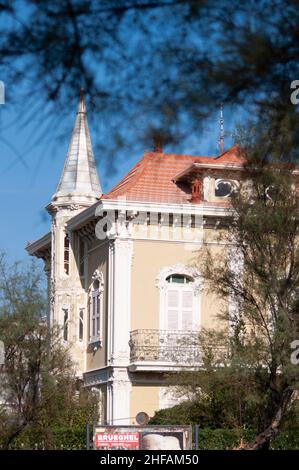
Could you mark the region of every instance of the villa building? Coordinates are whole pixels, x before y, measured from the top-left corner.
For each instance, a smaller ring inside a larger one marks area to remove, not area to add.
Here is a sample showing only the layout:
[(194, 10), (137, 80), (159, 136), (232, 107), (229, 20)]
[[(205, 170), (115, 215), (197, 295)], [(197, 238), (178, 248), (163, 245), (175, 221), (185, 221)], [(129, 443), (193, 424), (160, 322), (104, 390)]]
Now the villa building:
[(234, 146), (217, 157), (167, 154), (159, 150), (147, 152), (123, 179), (108, 194), (103, 194), (97, 172), (88, 127), (84, 97), (81, 93), (75, 124), (60, 181), (47, 209), (52, 217), (51, 231), (43, 237), (27, 246), (28, 253), (44, 260), (49, 283), (49, 322), (61, 324), (62, 340), (69, 346), (78, 372), (86, 386), (98, 389), (102, 421), (111, 424), (134, 424), (137, 413), (142, 411), (152, 416), (156, 410), (172, 405), (175, 401), (168, 389), (165, 374), (183, 368), (192, 368), (200, 361), (197, 334), (200, 328), (214, 325), (217, 320), (216, 315), (223, 307), (223, 303), (206, 289), (196, 263), (197, 250), (204, 244), (215, 250), (223, 249), (217, 238), (217, 229), (230, 213), (229, 196), (238, 186), (243, 173), (243, 162)]

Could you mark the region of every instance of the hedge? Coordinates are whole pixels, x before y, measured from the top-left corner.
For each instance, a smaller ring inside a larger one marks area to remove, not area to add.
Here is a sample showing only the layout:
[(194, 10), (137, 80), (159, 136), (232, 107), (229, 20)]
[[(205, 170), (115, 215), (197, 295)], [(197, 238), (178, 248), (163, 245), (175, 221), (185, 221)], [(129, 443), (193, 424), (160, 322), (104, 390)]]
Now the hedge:
[[(15, 440), (11, 446), (11, 449), (52, 449), (75, 450), (86, 449), (86, 428), (68, 428), (53, 429), (47, 433), (47, 437), (36, 439), (37, 434), (29, 431), (25, 432)], [(240, 434), (237, 430), (231, 429), (221, 429), (199, 428), (199, 450), (226, 450), (236, 448), (240, 442)], [(282, 450), (286, 449), (293, 450), (299, 450), (299, 430), (282, 431), (272, 443), (270, 448), (274, 450)], [(254, 435), (253, 430), (245, 430), (243, 433), (243, 439), (247, 442), (251, 440)]]
[[(237, 430), (231, 429), (214, 429), (204, 428), (199, 430), (199, 437), (198, 442), (200, 450), (227, 450), (235, 448), (239, 445), (241, 437)], [(270, 446), (271, 450), (299, 450), (299, 430), (291, 430), (289, 431), (282, 431), (272, 442)], [(254, 436), (254, 432), (251, 430), (245, 430), (243, 433), (243, 437), (244, 441), (249, 442)]]
[(55, 428), (43, 433), (43, 435), (38, 437), (38, 433), (31, 430), (26, 431), (16, 438), (10, 446), (11, 449), (36, 449), (65, 450), (82, 450), (86, 449), (86, 427), (81, 427), (79, 428)]

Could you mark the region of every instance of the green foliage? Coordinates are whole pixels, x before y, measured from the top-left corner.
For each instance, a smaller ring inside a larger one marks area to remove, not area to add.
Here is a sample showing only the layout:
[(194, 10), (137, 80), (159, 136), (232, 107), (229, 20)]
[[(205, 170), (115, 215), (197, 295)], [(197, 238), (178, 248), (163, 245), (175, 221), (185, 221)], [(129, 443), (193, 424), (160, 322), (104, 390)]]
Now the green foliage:
[(77, 427), (69, 428), (65, 427), (48, 429), (46, 433), (45, 430), (42, 435), (36, 429), (31, 429), (22, 433), (11, 443), (10, 448), (11, 450), (24, 449), (36, 449), (59, 450), (61, 449), (66, 450), (82, 450), (86, 449), (86, 426)]
[(208, 247), (202, 247), (198, 262), (200, 271), (211, 292), (223, 301), (223, 305), (234, 305), (233, 309), (224, 306), (222, 311), (218, 313), (217, 329), (209, 330), (201, 329), (200, 338), (203, 355), (203, 368), (195, 374), (182, 375), (181, 383), (193, 392), (194, 400), (200, 403), (208, 397), (211, 409), (218, 409), (223, 422), (216, 417), (215, 426), (219, 428), (256, 429), (256, 438), (248, 447), (256, 449), (266, 448), (282, 429), (283, 421), (295, 406), (295, 395), (299, 382), (299, 368), (291, 360), (291, 343), (299, 337), (298, 307), (299, 303), (299, 261), (298, 238), (299, 234), (298, 199), (295, 189), (296, 179), (291, 165), (279, 163), (275, 150), (264, 155), (256, 141), (247, 146), (245, 154), (248, 162), (238, 190), (232, 197), (233, 216), (229, 224), (229, 231), (223, 225), (219, 231), (219, 239), (225, 247), (220, 253)]
[[(198, 425), (202, 428), (217, 429), (233, 429), (237, 428), (242, 429), (243, 423), (241, 425), (238, 421), (231, 418), (232, 410), (226, 411), (227, 407), (234, 406), (235, 396), (230, 396), (230, 389), (221, 392), (216, 388), (216, 393), (212, 396), (202, 396), (198, 395), (197, 400), (186, 401), (173, 407), (157, 411), (148, 424), (163, 425), (171, 424), (178, 425)], [(254, 421), (254, 409), (247, 411), (247, 424), (252, 424)]]
[(179, 425), (195, 424), (202, 423), (202, 416), (200, 410), (200, 406), (196, 403), (186, 402), (167, 409), (162, 409), (156, 412), (154, 416), (150, 419), (149, 424), (152, 425), (166, 425), (170, 424)]
[(272, 442), (270, 446), (270, 449), (277, 450), (287, 450), (285, 449), (294, 450), (299, 450), (299, 432), (298, 427), (295, 431), (294, 429), (287, 431), (282, 431)]
[[(50, 431), (48, 431), (48, 435), (41, 438), (39, 434), (32, 431), (25, 432), (21, 435), (11, 444), (10, 449), (45, 449), (82, 450), (86, 449), (86, 429), (83, 425), (82, 427), (64, 428), (54, 428)], [(237, 448), (242, 437), (244, 441), (250, 441), (253, 437), (255, 433), (251, 430), (242, 430), (242, 432), (234, 429), (221, 429), (199, 428), (199, 450), (227, 450)], [(271, 443), (270, 450), (299, 450), (299, 429), (294, 429), (281, 432)], [(151, 424), (169, 424), (170, 422), (161, 417), (151, 420)], [(171, 424), (189, 424), (182, 418), (172, 420)]]
[(248, 430), (241, 432), (237, 430), (233, 429), (214, 429), (204, 428), (199, 430), (199, 439), (198, 444), (200, 450), (227, 450), (236, 448), (242, 438), (247, 441), (253, 438), (254, 433)]
[[(224, 420), (211, 418), (206, 409), (206, 415), (203, 414), (203, 408), (200, 403), (192, 402), (186, 402), (170, 408), (157, 411), (150, 421), (149, 425), (193, 425), (193, 440), (195, 443), (195, 425), (199, 425), (199, 450), (224, 450), (237, 448), (242, 443), (250, 442), (256, 434), (255, 430), (248, 428), (220, 428), (219, 423)], [(291, 449), (299, 449), (299, 440), (298, 415), (292, 412), (285, 420), (282, 432), (271, 442), (270, 449), (276, 450)]]
[[(56, 436), (60, 429), (85, 429), (87, 423), (97, 419), (97, 398), (95, 394), (83, 388), (82, 383), (78, 380), (74, 366), (67, 349), (62, 343), (59, 326), (50, 327), (41, 317), (44, 313), (45, 295), (41, 286), (42, 274), (34, 265), (26, 270), (19, 265), (7, 266), (4, 256), (0, 256), (0, 337), (5, 343), (5, 359), (1, 369), (0, 395), (2, 399), (0, 406), (0, 447), (5, 449), (17, 445), (19, 440), (24, 438), (27, 448), (34, 448), (34, 443), (43, 441), (46, 448), (51, 448), (57, 440)], [(78, 432), (69, 431), (75, 442)]]
[(226, 413), (226, 407), (236, 406), (233, 401), (237, 399), (234, 395), (230, 395), (231, 389), (219, 391), (215, 386), (215, 393), (208, 396), (199, 396), (195, 399), (191, 401), (186, 401), (171, 408), (158, 410), (150, 420), (150, 424), (166, 424), (164, 425), (171, 424), (184, 425), (189, 424), (196, 425), (200, 425), (201, 427), (215, 429), (224, 427), (231, 428), (235, 427), (240, 423), (230, 419), (231, 411)]
[[(250, 442), (255, 435), (255, 432), (251, 430), (245, 430), (240, 433), (240, 431), (232, 429), (214, 429), (204, 428), (199, 430), (199, 450), (223, 450), (236, 449), (240, 444), (242, 438), (244, 442)], [(299, 430), (284, 431), (271, 442), (270, 449), (273, 450), (299, 450)]]

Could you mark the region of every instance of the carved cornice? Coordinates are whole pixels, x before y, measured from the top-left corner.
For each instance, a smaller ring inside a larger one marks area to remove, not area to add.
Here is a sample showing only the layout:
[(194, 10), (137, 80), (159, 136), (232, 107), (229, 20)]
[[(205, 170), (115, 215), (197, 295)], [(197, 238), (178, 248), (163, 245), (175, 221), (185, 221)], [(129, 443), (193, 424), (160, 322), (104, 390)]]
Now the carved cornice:
[(98, 269), (96, 269), (93, 273), (91, 278), (92, 280), (92, 282), (97, 281), (99, 281), (99, 285), (100, 291), (103, 288), (104, 284), (104, 276), (102, 272)]
[(87, 386), (99, 385), (107, 383), (110, 377), (111, 373), (111, 369), (109, 368), (105, 368), (105, 369), (89, 372), (85, 372), (83, 376), (84, 376), (84, 384)]
[(77, 232), (81, 237), (88, 239), (88, 241), (91, 241), (95, 239), (96, 238), (95, 234), (95, 230), (96, 222), (94, 219), (93, 221), (91, 221), (79, 229)]

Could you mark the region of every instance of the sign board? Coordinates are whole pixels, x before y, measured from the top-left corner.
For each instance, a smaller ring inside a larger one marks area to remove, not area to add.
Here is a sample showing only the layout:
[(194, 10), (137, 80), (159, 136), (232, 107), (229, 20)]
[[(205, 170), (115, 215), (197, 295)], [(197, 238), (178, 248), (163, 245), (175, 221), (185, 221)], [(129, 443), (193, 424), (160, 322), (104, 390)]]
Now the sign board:
[(130, 426), (109, 426), (95, 425), (93, 431), (93, 446), (95, 450), (142, 450), (190, 450), (192, 445), (192, 430), (191, 426)]

